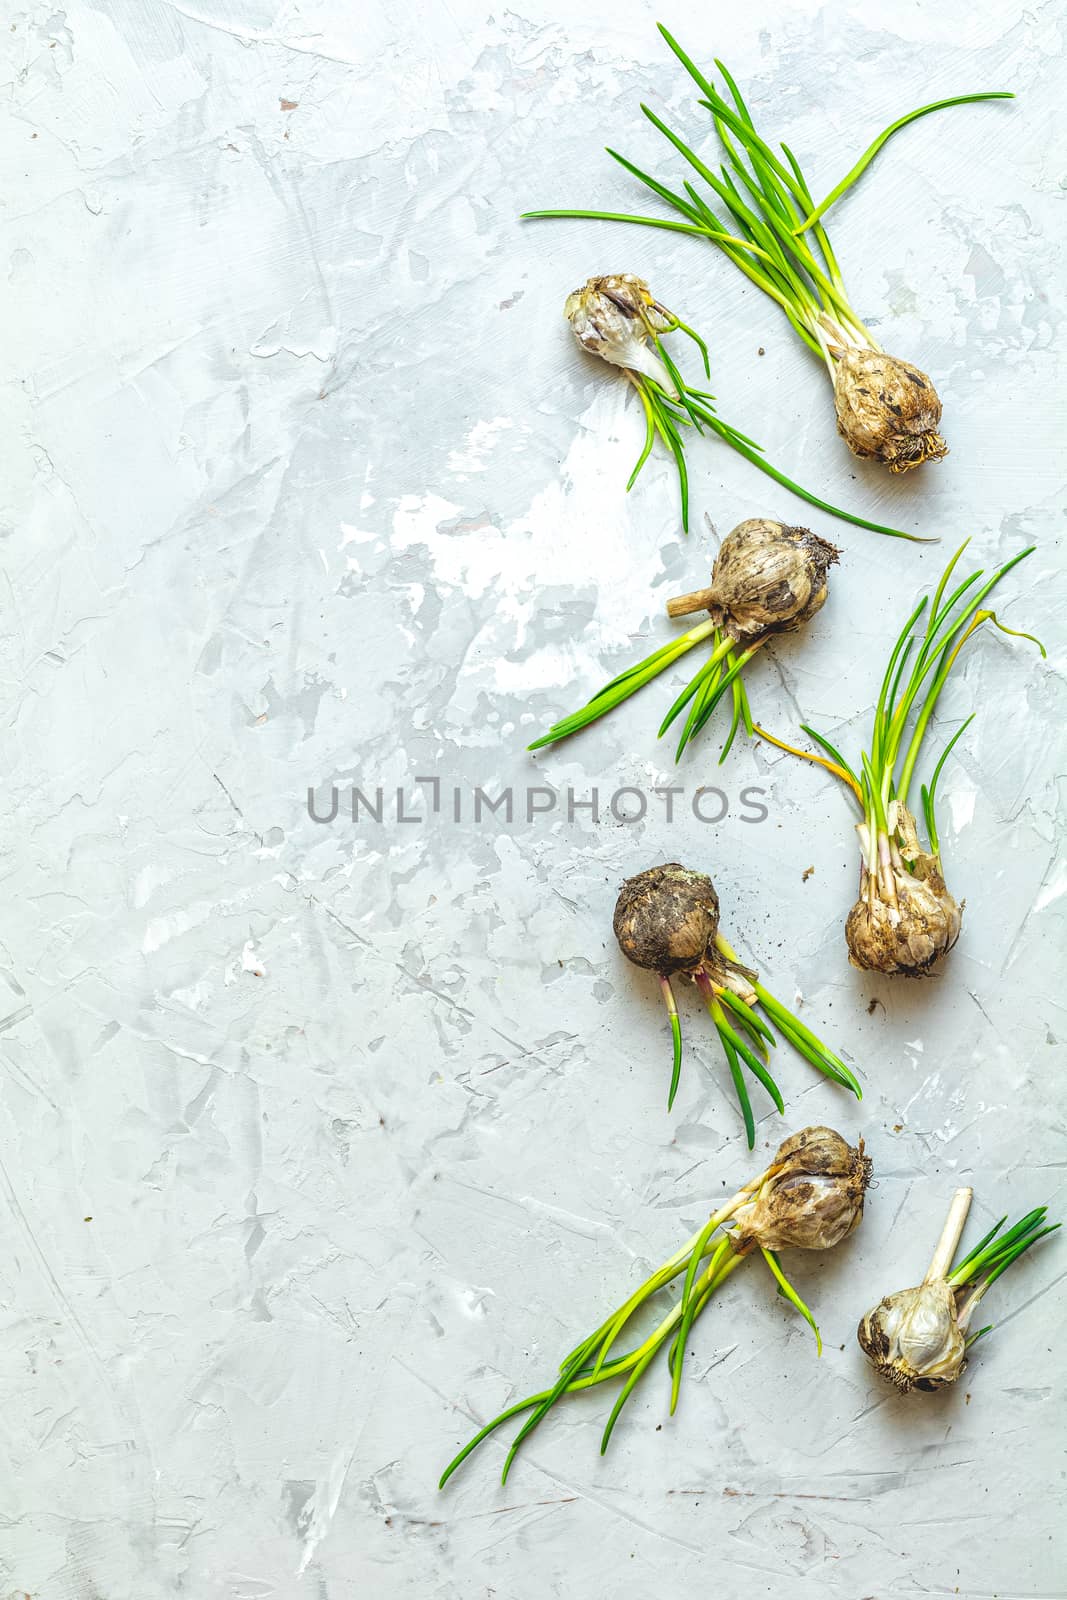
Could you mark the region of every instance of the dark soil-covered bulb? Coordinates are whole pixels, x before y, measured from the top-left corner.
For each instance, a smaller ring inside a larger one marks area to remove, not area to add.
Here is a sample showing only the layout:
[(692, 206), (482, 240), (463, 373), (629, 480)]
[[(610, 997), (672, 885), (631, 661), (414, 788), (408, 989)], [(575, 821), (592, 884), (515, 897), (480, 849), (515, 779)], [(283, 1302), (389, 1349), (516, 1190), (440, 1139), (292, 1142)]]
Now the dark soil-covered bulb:
[(757, 518), (741, 522), (723, 541), (714, 565), (709, 588), (668, 603), (671, 616), (706, 608), (714, 620), (735, 640), (747, 641), (800, 628), (822, 607), (827, 596), (827, 569), (838, 560), (838, 549), (807, 529), (786, 525), (771, 519)]
[[(860, 1086), (848, 1066), (809, 1031), (760, 982), (758, 972), (744, 965), (719, 927), (719, 898), (710, 878), (674, 862), (650, 868), (624, 882), (617, 900), (612, 926), (621, 951), (635, 965), (656, 974), (670, 1022), (673, 1045), (673, 1067), (667, 1106), (670, 1110), (678, 1087), (682, 1056), (681, 1025), (673, 983), (692, 984), (705, 1003), (723, 1047), (744, 1121), (750, 1149), (755, 1143), (755, 1119), (744, 1074), (748, 1071), (768, 1093), (779, 1112), (785, 1110), (782, 1096), (767, 1067), (767, 1050), (783, 1035), (803, 1057), (832, 1080), (860, 1097)], [(759, 1009), (766, 1013), (770, 1027), (760, 1018)]]
[(864, 1154), (863, 1140), (855, 1148), (833, 1129), (815, 1125), (783, 1142), (772, 1162), (772, 1168), (779, 1168), (752, 1208), (740, 1221), (735, 1243), (741, 1254), (758, 1246), (770, 1248), (828, 1249), (841, 1241), (859, 1224), (873, 1164)]
[[(860, 895), (847, 917), (845, 933), (851, 964), (863, 970), (922, 977), (955, 945), (961, 931), (962, 909), (947, 889), (936, 857), (917, 849), (909, 870), (899, 865), (884, 865), (879, 877), (874, 877), (863, 867)], [(905, 825), (914, 835), (914, 821), (905, 813)], [(892, 893), (886, 894), (886, 876)]]
[(899, 1391), (935, 1391), (955, 1382), (965, 1363), (966, 1340), (958, 1325), (956, 1296), (951, 1285), (943, 1278), (886, 1296), (860, 1321), (857, 1336), (862, 1349), (882, 1377), (892, 1382)]
[(947, 445), (937, 430), (943, 408), (929, 376), (913, 365), (875, 350), (849, 348), (836, 361), (834, 391), (838, 430), (855, 456), (879, 460), (897, 474), (947, 455)]
[(689, 870), (677, 863), (667, 863), (644, 871), (624, 883), (616, 904), (613, 926), (621, 951), (634, 964), (664, 976), (698, 968), (708, 953), (719, 927), (719, 902), (713, 883), (707, 876)]

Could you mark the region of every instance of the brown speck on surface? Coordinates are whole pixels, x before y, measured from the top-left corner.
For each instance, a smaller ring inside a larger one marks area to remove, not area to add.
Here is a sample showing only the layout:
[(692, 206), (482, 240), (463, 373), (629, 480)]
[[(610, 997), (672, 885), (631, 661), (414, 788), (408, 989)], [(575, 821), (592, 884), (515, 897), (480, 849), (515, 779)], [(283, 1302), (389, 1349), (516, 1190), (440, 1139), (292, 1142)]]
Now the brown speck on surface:
[(83, 1221), (87, 1223), (91, 1222), (94, 1219), (91, 1215), (83, 1217)]
[(900, 1133), (903, 1129), (903, 1124), (899, 1123), (893, 1126), (893, 1131), (896, 1133)]
[(757, 352), (760, 357), (764, 356), (765, 352), (764, 347), (759, 347)]
[(289, 112), (297, 108), (299, 103), (281, 97), (279, 102), (280, 108), (283, 112)]
[(971, 1399), (971, 1395), (969, 1391), (965, 1395), (965, 1404), (969, 1406)]
[(806, 883), (815, 873), (815, 869), (813, 865), (805, 869), (802, 874), (802, 881)]
[(884, 1004), (879, 998), (875, 997), (870, 1000), (867, 1009), (867, 1013), (869, 1016), (874, 1014), (876, 1008), (880, 1006), (885, 1013), (885, 1008)]

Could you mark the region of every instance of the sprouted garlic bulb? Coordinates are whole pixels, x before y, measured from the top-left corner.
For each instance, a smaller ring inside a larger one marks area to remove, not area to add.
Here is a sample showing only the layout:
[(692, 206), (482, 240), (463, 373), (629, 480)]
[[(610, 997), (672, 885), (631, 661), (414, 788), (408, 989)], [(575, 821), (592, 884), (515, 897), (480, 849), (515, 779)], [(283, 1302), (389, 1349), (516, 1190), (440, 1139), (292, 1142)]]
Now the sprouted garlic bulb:
[(624, 882), (618, 897), (612, 926), (622, 953), (635, 965), (657, 975), (672, 1030), (673, 1066), (667, 1109), (672, 1108), (680, 1078), (682, 1045), (680, 1021), (671, 979), (690, 979), (704, 1000), (719, 1035), (741, 1109), (750, 1148), (755, 1144), (755, 1120), (742, 1066), (755, 1076), (781, 1113), (784, 1109), (781, 1094), (766, 1065), (768, 1050), (777, 1041), (769, 1023), (824, 1075), (861, 1097), (858, 1081), (846, 1065), (759, 982), (758, 974), (743, 965), (719, 929), (719, 899), (711, 878), (675, 862), (653, 867)]
[(914, 1389), (930, 1393), (956, 1381), (965, 1363), (966, 1341), (957, 1321), (955, 1294), (946, 1280), (942, 1279), (888, 1295), (862, 1319), (858, 1333), (859, 1344), (879, 1373), (904, 1394)]
[(877, 346), (840, 348), (831, 335), (830, 352), (835, 361), (833, 372), (837, 429), (854, 455), (879, 461), (896, 474), (945, 457), (949, 449), (937, 429), (943, 409), (930, 378), (916, 366), (883, 353)]
[(769, 518), (752, 518), (741, 523), (723, 540), (714, 563), (709, 588), (668, 602), (668, 615), (677, 616), (704, 608), (731, 638), (748, 643), (772, 634), (798, 630), (821, 609), (828, 595), (828, 568), (838, 561), (839, 549), (805, 528), (790, 526)]
[(666, 610), (672, 618), (706, 610), (707, 618), (612, 680), (584, 707), (560, 720), (529, 746), (532, 751), (568, 736), (608, 713), (698, 645), (707, 642), (713, 647), (710, 655), (669, 709), (659, 729), (660, 737), (681, 720), (676, 760), (707, 724), (728, 694), (732, 699), (732, 718), (720, 759), (724, 761), (741, 726), (749, 735), (755, 731), (742, 674), (754, 655), (774, 636), (801, 628), (822, 608), (828, 594), (828, 569), (839, 559), (836, 547), (805, 528), (791, 526), (770, 518), (751, 518), (738, 525), (723, 540), (713, 567), (710, 586), (669, 600)]
[(572, 292), (566, 300), (564, 313), (579, 344), (588, 352), (629, 373), (641, 374), (657, 383), (669, 396), (675, 393), (666, 365), (649, 341), (676, 325), (668, 312), (654, 300), (646, 282), (633, 273), (592, 276), (582, 288)]
[[(797, 1245), (808, 1250), (833, 1248), (860, 1222), (871, 1166), (861, 1140), (855, 1149), (833, 1130), (813, 1126), (784, 1141), (767, 1169), (747, 1183), (708, 1218), (707, 1222), (561, 1362), (549, 1387), (512, 1405), (484, 1426), (447, 1467), (440, 1481), (441, 1488), (472, 1451), (510, 1417), (530, 1413), (512, 1442), (504, 1462), (502, 1478), (505, 1482), (520, 1446), (556, 1404), (567, 1394), (579, 1393), (613, 1379), (624, 1380), (602, 1435), (601, 1454), (605, 1452), (622, 1409), (640, 1378), (660, 1350), (666, 1347), (671, 1386), (670, 1415), (678, 1404), (686, 1347), (693, 1324), (718, 1288), (750, 1256), (760, 1254), (783, 1295), (812, 1327), (820, 1355), (821, 1339), (811, 1312), (785, 1275), (776, 1252), (781, 1245)], [(679, 1277), (683, 1280), (680, 1297), (646, 1337), (626, 1335), (632, 1320)], [(804, 1187), (819, 1187), (816, 1202)]]
[(859, 894), (846, 920), (845, 933), (850, 962), (863, 970), (917, 977), (927, 976), (960, 938), (963, 907), (946, 887), (935, 812), (937, 785), (946, 761), (974, 717), (968, 717), (949, 738), (927, 782), (918, 784), (927, 844), (921, 843), (917, 822), (909, 806), (917, 765), (940, 695), (965, 644), (987, 622), (1006, 634), (1030, 640), (1046, 655), (1039, 640), (1006, 626), (982, 602), (1013, 567), (1033, 553), (1033, 546), (1025, 549), (988, 575), (980, 569), (949, 587), (966, 542), (950, 560), (931, 597), (923, 596), (893, 646), (878, 698), (868, 748), (852, 766), (829, 741), (806, 724), (802, 730), (820, 746), (821, 754), (803, 751), (758, 726), (756, 731), (771, 744), (825, 768), (849, 788), (863, 817), (855, 826), (861, 849)]
[(920, 1285), (887, 1295), (861, 1319), (857, 1334), (859, 1344), (878, 1373), (902, 1393), (933, 1392), (955, 1383), (966, 1364), (968, 1350), (990, 1327), (967, 1334), (974, 1311), (991, 1284), (1030, 1246), (1060, 1225), (1045, 1226), (1046, 1207), (1035, 1209), (1002, 1235), (1005, 1216), (957, 1265), (952, 1265), (974, 1193), (969, 1187), (957, 1190), (929, 1269)]
[(825, 364), (833, 384), (838, 430), (854, 455), (879, 461), (896, 474), (942, 458), (948, 451), (939, 431), (942, 405), (928, 376), (912, 364), (884, 353), (851, 304), (823, 219), (830, 207), (856, 182), (889, 138), (902, 127), (937, 110), (973, 101), (1014, 98), (1005, 91), (959, 95), (925, 105), (897, 119), (879, 135), (836, 187), (818, 205), (794, 155), (783, 144), (781, 157), (761, 135), (735, 81), (721, 61), (714, 63), (721, 88), (660, 24), (661, 35), (698, 88), (701, 111), (710, 111), (728, 163), (719, 177), (649, 106), (641, 106), (645, 115), (707, 187), (702, 194), (690, 180), (669, 186), (609, 148), (609, 154), (678, 213), (677, 219), (584, 209), (542, 210), (524, 213), (529, 218), (589, 218), (667, 228), (714, 243), (754, 284), (775, 300), (804, 344)]
[(765, 1248), (829, 1249), (841, 1242), (859, 1224), (873, 1164), (865, 1154), (863, 1139), (854, 1148), (836, 1131), (820, 1126), (806, 1129), (782, 1143), (775, 1157), (776, 1173), (768, 1180), (745, 1218), (739, 1222), (738, 1249), (744, 1249), (748, 1240)]
[(697, 332), (654, 298), (645, 280), (630, 272), (594, 276), (567, 297), (563, 312), (581, 349), (622, 371), (638, 393), (646, 420), (645, 442), (626, 487), (631, 489), (658, 439), (670, 449), (678, 472), (683, 530), (689, 531), (689, 486), (684, 434), (689, 427), (699, 434), (709, 430), (768, 476), (810, 504), (849, 523), (891, 536), (912, 539), (917, 537), (841, 510), (799, 485), (765, 459), (761, 446), (723, 420), (715, 410), (713, 394), (689, 386), (663, 343), (664, 336), (679, 331), (688, 336), (700, 350), (706, 376), (711, 376), (707, 345)]
[(891, 801), (892, 824), (883, 839), (878, 841), (879, 859), (868, 866), (869, 854), (864, 851), (859, 895), (846, 921), (845, 935), (851, 963), (859, 969), (923, 977), (957, 942), (961, 929), (963, 909), (946, 888), (938, 857), (920, 847), (914, 818), (903, 804)]

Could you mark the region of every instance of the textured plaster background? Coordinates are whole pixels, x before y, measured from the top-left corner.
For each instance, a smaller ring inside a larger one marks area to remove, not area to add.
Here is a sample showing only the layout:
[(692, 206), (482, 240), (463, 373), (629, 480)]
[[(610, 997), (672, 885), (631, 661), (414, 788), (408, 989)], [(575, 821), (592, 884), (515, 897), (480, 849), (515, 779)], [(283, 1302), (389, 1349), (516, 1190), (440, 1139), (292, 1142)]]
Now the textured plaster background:
[[(800, 151), (821, 194), (885, 122), (921, 101), (974, 88), (1015, 88), (1016, 103), (956, 110), (906, 130), (832, 219), (852, 297), (885, 343), (936, 376), (952, 456), (900, 482), (853, 462), (835, 436), (827, 382), (772, 306), (700, 242), (602, 224), (516, 224), (524, 205), (643, 205), (601, 145), (678, 174), (637, 105), (665, 106), (692, 138), (711, 140), (643, 0), (519, 4), (80, 3), (17, 7), (4, 26), (3, 694), (5, 715), (0, 1080), (0, 1595), (38, 1600), (506, 1600), (642, 1600), (694, 1585), (724, 1600), (1062, 1595), (1062, 1243), (1050, 1241), (997, 1286), (989, 1339), (957, 1392), (907, 1403), (875, 1384), (853, 1339), (858, 1314), (882, 1292), (919, 1278), (955, 1184), (977, 1185), (972, 1237), (997, 1214), (1063, 1198), (1063, 595), (1057, 587), (1064, 510), (1062, 6), (985, 0), (676, 7), (667, 17), (694, 54), (725, 56), (768, 129)], [(1007, 620), (1048, 640), (1048, 664), (1025, 642), (983, 635), (944, 700), (940, 737), (981, 707), (943, 781), (944, 846), (965, 932), (943, 975), (919, 987), (851, 972), (840, 935), (857, 868), (849, 808), (828, 777), (750, 745), (717, 770), (712, 735), (676, 770), (654, 734), (670, 685), (534, 763), (523, 745), (623, 664), (670, 636), (663, 600), (704, 580), (718, 534), (755, 512), (803, 518), (844, 546), (828, 605), (805, 635), (767, 652), (749, 676), (759, 716), (785, 733), (806, 717), (857, 750), (885, 651), (908, 609), (964, 534), (981, 564), (1039, 544), (998, 601)], [(834, 1256), (793, 1262), (826, 1339), (824, 1359), (754, 1266), (737, 1276), (697, 1327), (679, 1415), (668, 1423), (663, 1368), (649, 1374), (601, 1461), (604, 1396), (573, 1402), (538, 1432), (502, 1492), (496, 1440), (439, 1496), (436, 1474), (476, 1424), (531, 1387), (789, 1131), (815, 1119), (866, 1137), (879, 1175), (862, 1230)], [(714, 873), (731, 939), (858, 1066), (868, 1090), (858, 1107), (781, 1047), (787, 1116), (763, 1115), (751, 1157), (709, 1028), (687, 998), (683, 1089), (667, 1117), (668, 1038), (654, 985), (623, 966), (609, 933), (617, 883), (665, 856)], [(560, 315), (564, 294), (593, 271), (637, 269), (710, 339), (721, 411), (812, 489), (944, 542), (907, 546), (813, 516), (716, 442), (693, 447), (694, 535), (681, 540), (672, 470), (658, 456), (628, 499), (622, 488), (642, 430), (626, 385), (573, 349)], [(586, 811), (468, 821), (474, 785), (613, 790), (685, 784), (673, 825), (654, 796), (641, 823)], [(350, 784), (385, 789), (382, 824), (345, 817)], [(727, 794), (722, 823), (697, 822), (688, 802), (702, 782)], [(336, 821), (311, 821), (305, 792), (342, 786)], [(764, 789), (765, 822), (743, 821), (744, 787)], [(417, 777), (442, 780), (436, 817)]]

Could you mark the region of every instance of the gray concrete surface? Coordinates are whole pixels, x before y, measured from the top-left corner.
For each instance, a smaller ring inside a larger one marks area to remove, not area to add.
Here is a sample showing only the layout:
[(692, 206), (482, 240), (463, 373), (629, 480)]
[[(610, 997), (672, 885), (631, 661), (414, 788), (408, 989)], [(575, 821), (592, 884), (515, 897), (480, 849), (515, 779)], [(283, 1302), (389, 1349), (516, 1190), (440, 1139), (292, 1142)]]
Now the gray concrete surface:
[[(892, 116), (945, 93), (1010, 86), (1017, 102), (955, 110), (906, 130), (832, 219), (852, 297), (885, 344), (936, 376), (952, 455), (901, 482), (851, 461), (835, 435), (826, 380), (773, 307), (700, 242), (604, 224), (516, 224), (528, 205), (643, 203), (603, 144), (677, 174), (637, 109), (645, 98), (708, 139), (644, 0), (522, 5), (79, 1), (16, 8), (5, 25), (3, 494), (5, 779), (0, 1148), (0, 1594), (37, 1600), (548, 1600), (643, 1600), (692, 1587), (724, 1600), (1061, 1595), (1063, 1245), (1052, 1240), (997, 1285), (989, 1339), (957, 1392), (907, 1403), (875, 1384), (853, 1339), (857, 1316), (881, 1293), (919, 1277), (954, 1185), (976, 1185), (973, 1227), (1044, 1201), (1063, 1211), (1063, 599), (1057, 587), (1064, 510), (1062, 6), (790, 3), (663, 13), (694, 53), (727, 59), (768, 129), (794, 146), (823, 192)], [(523, 745), (669, 630), (663, 600), (702, 581), (719, 535), (752, 513), (801, 516), (844, 548), (828, 605), (805, 635), (767, 652), (749, 678), (757, 714), (784, 733), (807, 717), (857, 751), (886, 649), (911, 605), (965, 535), (978, 565), (1038, 543), (997, 604), (1050, 652), (986, 631), (946, 696), (938, 732), (979, 711), (943, 781), (944, 851), (966, 926), (943, 975), (919, 987), (850, 971), (840, 933), (857, 871), (852, 815), (830, 778), (750, 744), (719, 769), (710, 735), (677, 770), (655, 733), (670, 685), (535, 763)], [(668, 1422), (664, 1371), (651, 1372), (601, 1461), (602, 1398), (575, 1401), (541, 1429), (502, 1491), (495, 1441), (439, 1496), (435, 1476), (476, 1423), (531, 1387), (789, 1131), (816, 1119), (866, 1138), (878, 1172), (863, 1229), (834, 1255), (792, 1264), (825, 1334), (825, 1356), (755, 1268), (738, 1275), (697, 1327), (682, 1403)], [(713, 872), (734, 943), (863, 1074), (860, 1107), (780, 1048), (785, 1118), (765, 1107), (751, 1158), (710, 1029), (687, 999), (685, 1077), (667, 1116), (668, 1039), (654, 987), (622, 964), (609, 930), (619, 880), (666, 856)], [(813, 489), (943, 543), (907, 546), (812, 515), (715, 442), (693, 448), (694, 531), (681, 539), (671, 467), (658, 455), (628, 499), (622, 487), (642, 432), (633, 396), (569, 342), (561, 301), (592, 271), (635, 270), (709, 338), (721, 411)], [(651, 795), (643, 821), (566, 808), (593, 788)], [(511, 786), (520, 814), (472, 821), (473, 789)], [(349, 786), (384, 790), (382, 823), (344, 816)], [(690, 804), (700, 784), (724, 790), (726, 818), (702, 824)], [(334, 823), (311, 820), (306, 790), (343, 795)], [(560, 791), (554, 811), (524, 819), (526, 786)], [(672, 824), (653, 788), (686, 786)], [(748, 787), (763, 789), (766, 820), (745, 821)]]

